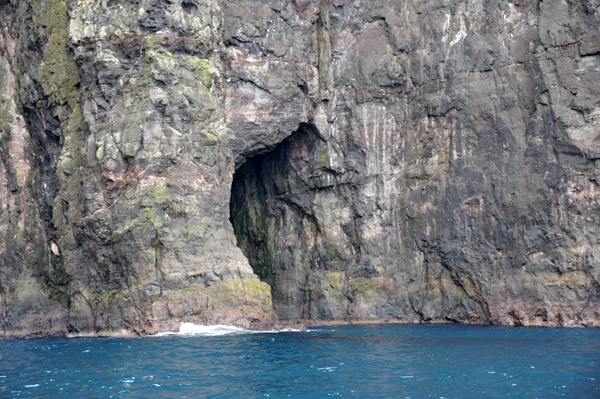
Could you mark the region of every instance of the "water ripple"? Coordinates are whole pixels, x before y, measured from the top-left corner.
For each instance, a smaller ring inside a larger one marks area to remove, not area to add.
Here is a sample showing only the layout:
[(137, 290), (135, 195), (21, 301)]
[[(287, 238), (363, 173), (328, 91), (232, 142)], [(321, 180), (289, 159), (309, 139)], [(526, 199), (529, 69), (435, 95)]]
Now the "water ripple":
[(600, 391), (600, 329), (541, 329), (470, 326), (384, 325), (363, 326), (337, 326), (333, 328), (312, 328), (306, 333), (281, 332), (276, 334), (235, 332), (217, 335), (172, 335), (155, 338), (121, 339), (57, 339), (0, 341), (0, 397), (75, 398), (107, 397), (122, 398), (194, 398), (200, 396), (210, 398), (234, 397), (253, 398), (319, 398), (331, 396), (358, 398), (486, 398), (598, 398)]

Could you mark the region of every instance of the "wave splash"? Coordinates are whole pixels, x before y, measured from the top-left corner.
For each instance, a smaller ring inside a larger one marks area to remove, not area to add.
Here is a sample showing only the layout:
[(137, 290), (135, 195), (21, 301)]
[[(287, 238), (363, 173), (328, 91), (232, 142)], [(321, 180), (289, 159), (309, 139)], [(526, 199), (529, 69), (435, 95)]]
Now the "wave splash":
[(266, 331), (248, 330), (233, 326), (225, 325), (200, 325), (187, 322), (181, 323), (181, 324), (178, 332), (163, 332), (152, 335), (156, 337), (173, 335), (184, 336), (216, 336), (236, 334), (245, 334), (268, 333), (275, 333), (279, 331)]

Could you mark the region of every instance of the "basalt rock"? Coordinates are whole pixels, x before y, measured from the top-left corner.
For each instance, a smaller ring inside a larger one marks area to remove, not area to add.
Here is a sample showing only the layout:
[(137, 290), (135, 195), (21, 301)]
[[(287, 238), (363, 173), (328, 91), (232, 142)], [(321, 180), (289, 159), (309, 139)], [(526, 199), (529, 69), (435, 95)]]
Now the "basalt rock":
[(518, 325), (600, 325), (600, 3), (596, 1), (391, 1), (299, 0), (282, 3), (268, 0), (11, 1), (0, 1), (1, 44), (0, 143), (0, 329), (5, 336), (80, 334), (149, 333), (176, 328), (179, 322), (224, 323), (261, 328), (275, 326), (278, 320), (370, 320), (487, 323)]
[[(597, 34), (587, 27), (599, 27), (598, 2), (526, 1), (458, 2), (302, 2), (267, 7), (251, 0), (244, 6), (260, 17), (236, 17), (235, 12), (225, 12), (225, 39), (230, 62), (227, 125), (235, 139), (232, 146), (237, 168), (232, 194), (232, 219), (238, 241), (257, 273), (272, 286), (276, 312), (282, 318), (363, 320), (446, 321), (530, 325), (599, 325), (600, 269), (598, 175), (600, 57)], [(295, 132), (278, 146), (272, 145), (291, 132)]]

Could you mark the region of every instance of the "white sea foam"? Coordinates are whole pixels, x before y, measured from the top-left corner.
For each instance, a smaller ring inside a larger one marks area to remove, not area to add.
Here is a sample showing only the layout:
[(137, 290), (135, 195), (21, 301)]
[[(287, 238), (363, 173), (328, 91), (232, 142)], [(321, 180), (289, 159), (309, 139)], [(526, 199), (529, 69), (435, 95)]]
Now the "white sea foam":
[(332, 367), (327, 367), (317, 368), (317, 370), (325, 372), (332, 372), (336, 371), (337, 368), (334, 366)]
[(33, 388), (38, 387), (41, 385), (39, 384), (32, 384), (30, 385), (25, 385), (25, 388)]
[(303, 330), (290, 328), (286, 328), (279, 331), (275, 330), (249, 330), (240, 328), (235, 326), (223, 325), (202, 325), (184, 322), (180, 326), (179, 331), (175, 332), (163, 332), (153, 335), (153, 337), (158, 337), (174, 335), (183, 336), (216, 336), (236, 334), (248, 334), (267, 333), (290, 332), (300, 332)]
[(273, 331), (260, 331), (246, 330), (238, 327), (225, 325), (200, 325), (192, 323), (181, 323), (180, 327), (178, 332), (163, 332), (153, 335), (156, 337), (173, 335), (194, 336), (217, 336), (233, 334), (263, 333), (270, 332), (275, 332)]
[[(304, 330), (295, 328), (288, 327), (280, 330), (279, 332), (303, 332), (303, 331)], [(277, 332), (279, 331), (266, 331), (269, 332)], [(308, 331), (307, 329), (306, 331)]]

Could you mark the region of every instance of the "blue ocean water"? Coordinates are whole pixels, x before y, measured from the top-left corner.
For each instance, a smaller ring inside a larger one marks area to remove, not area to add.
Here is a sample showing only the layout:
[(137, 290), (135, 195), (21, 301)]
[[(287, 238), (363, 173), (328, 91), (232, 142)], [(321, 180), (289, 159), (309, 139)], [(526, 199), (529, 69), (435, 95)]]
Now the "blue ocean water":
[(306, 332), (248, 333), (237, 331), (227, 335), (179, 335), (127, 339), (105, 338), (81, 339), (48, 339), (0, 341), (0, 398), (323, 398), (332, 397), (377, 398), (600, 398), (600, 329), (527, 328), (451, 325), (407, 325), (389, 324), (315, 327)]

